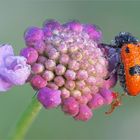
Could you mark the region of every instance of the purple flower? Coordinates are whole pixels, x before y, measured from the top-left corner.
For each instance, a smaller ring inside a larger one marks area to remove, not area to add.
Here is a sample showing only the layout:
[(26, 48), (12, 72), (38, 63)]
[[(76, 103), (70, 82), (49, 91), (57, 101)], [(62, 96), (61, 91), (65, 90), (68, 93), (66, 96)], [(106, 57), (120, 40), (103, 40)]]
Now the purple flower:
[(26, 64), (26, 58), (25, 58), (21, 56), (14, 56), (14, 55), (13, 51), (12, 46), (11, 46), (7, 44), (8, 45), (4, 45), (0, 46), (0, 91), (5, 91), (11, 88), (12, 86), (17, 85), (23, 85), (26, 81), (28, 77), (30, 74), (30, 66)]
[[(78, 120), (84, 121), (88, 120), (92, 117), (92, 113), (91, 109), (94, 109), (100, 107), (106, 103), (109, 104), (111, 101), (108, 94), (104, 94), (99, 90), (103, 87), (109, 88), (113, 86), (115, 80), (109, 79), (111, 81), (106, 81), (105, 78), (107, 77), (109, 69), (108, 62), (102, 49), (98, 44), (102, 37), (102, 31), (94, 25), (90, 24), (82, 24), (77, 21), (72, 21), (62, 25), (58, 22), (54, 20), (49, 20), (44, 22), (43, 28), (37, 28), (32, 31), (30, 28), (25, 32), (26, 37), (25, 40), (27, 47), (21, 51), (21, 55), (27, 58), (27, 62), (31, 65), (32, 73), (32, 77), (29, 81), (34, 89), (39, 89), (38, 99), (42, 104), (46, 108), (53, 108), (56, 104), (57, 99), (58, 95), (56, 91), (61, 91), (61, 95), (60, 97), (62, 110), (67, 114)], [(34, 41), (32, 46), (28, 43), (27, 42)], [(44, 39), (42, 39), (42, 30), (44, 33)], [(53, 92), (49, 92), (50, 89)], [(101, 93), (104, 95), (102, 97)]]

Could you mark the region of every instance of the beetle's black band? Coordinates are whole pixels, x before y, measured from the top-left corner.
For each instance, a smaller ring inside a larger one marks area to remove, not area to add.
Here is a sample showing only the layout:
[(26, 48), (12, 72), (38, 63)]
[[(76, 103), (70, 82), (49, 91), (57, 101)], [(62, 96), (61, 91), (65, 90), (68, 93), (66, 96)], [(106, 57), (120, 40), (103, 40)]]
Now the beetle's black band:
[(133, 76), (134, 75), (140, 75), (140, 65), (136, 65), (132, 67), (130, 67), (129, 72), (129, 74)]

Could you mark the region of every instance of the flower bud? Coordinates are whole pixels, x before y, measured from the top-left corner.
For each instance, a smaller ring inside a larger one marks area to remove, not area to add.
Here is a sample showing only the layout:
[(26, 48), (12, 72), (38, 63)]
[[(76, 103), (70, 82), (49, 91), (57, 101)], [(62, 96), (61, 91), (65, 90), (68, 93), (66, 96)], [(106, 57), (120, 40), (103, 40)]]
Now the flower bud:
[(55, 84), (59, 87), (62, 87), (65, 83), (65, 81), (63, 77), (61, 76), (56, 76), (54, 79)]
[(85, 33), (86, 31), (92, 40), (93, 39), (97, 41), (100, 41), (102, 36), (102, 32), (101, 31), (97, 26), (90, 24), (85, 24), (84, 27), (83, 31), (84, 29)]
[(49, 51), (54, 48), (53, 45), (48, 45), (48, 44), (45, 46), (44, 53), (47, 57), (49, 52)]
[(56, 75), (63, 75), (65, 73), (66, 67), (64, 65), (60, 64), (59, 64), (55, 67), (55, 71)]
[(55, 51), (57, 50), (53, 48), (48, 52), (48, 57), (53, 60), (57, 60), (59, 57), (59, 52)]
[(68, 80), (75, 80), (76, 76), (76, 74), (73, 70), (69, 70), (69, 68), (65, 73), (65, 78)]
[(81, 92), (78, 90), (72, 90), (71, 93), (71, 95), (77, 99), (77, 98), (81, 96)]
[(48, 82), (47, 87), (51, 88), (52, 89), (57, 90), (58, 88), (58, 86), (53, 82)]
[(45, 64), (45, 62), (47, 59), (47, 58), (43, 56), (39, 56), (37, 60), (38, 63)]
[(37, 42), (34, 46), (34, 47), (38, 53), (38, 54), (42, 55), (44, 52), (45, 48), (45, 44), (42, 40), (41, 42)]
[(91, 109), (96, 109), (104, 105), (104, 98), (99, 94), (95, 94), (89, 102), (88, 105)]
[(70, 90), (73, 90), (75, 87), (75, 82), (73, 81), (67, 80), (65, 84), (65, 87)]
[(82, 90), (81, 90), (83, 95), (86, 94), (91, 94), (91, 89), (90, 88), (85, 86)]
[(69, 61), (69, 56), (66, 54), (62, 54), (59, 59), (60, 64), (67, 65)]
[(82, 24), (80, 22), (76, 21), (72, 21), (64, 25), (65, 27), (69, 28), (74, 31), (79, 32), (81, 32), (83, 28)]
[(78, 46), (73, 46), (69, 47), (69, 51), (68, 49), (69, 53), (73, 54), (73, 53), (78, 51)]
[(39, 63), (34, 63), (32, 67), (32, 72), (35, 74), (39, 74), (43, 72), (44, 70), (44, 65)]
[(35, 45), (33, 44), (37, 44), (35, 43), (41, 41), (44, 39), (44, 34), (42, 30), (43, 29), (41, 29), (37, 27), (31, 27), (29, 28), (25, 31), (24, 38), (26, 42), (27, 45), (31, 47)]
[(47, 20), (43, 23), (43, 27), (46, 28), (51, 29), (49, 30), (59, 29), (61, 25), (60, 24), (60, 23), (52, 19), (48, 20)]
[(63, 111), (68, 114), (72, 116), (74, 116), (78, 114), (79, 110), (79, 105), (77, 101), (74, 99), (76, 98), (70, 97), (66, 99), (65, 99), (62, 106)]
[(63, 87), (61, 89), (61, 95), (63, 99), (70, 97), (70, 91)]
[(69, 60), (68, 67), (68, 68), (75, 71), (79, 69), (80, 65), (76, 60), (71, 60), (70, 62)]
[(48, 109), (54, 108), (58, 106), (61, 102), (61, 97), (60, 99), (61, 93), (61, 91), (59, 90), (54, 90), (47, 87), (40, 89), (37, 96), (38, 99), (45, 108)]
[(103, 96), (104, 100), (104, 103), (107, 104), (111, 104), (113, 100), (112, 91), (108, 89), (104, 88), (100, 88), (99, 92), (101, 92), (99, 93)]
[(44, 70), (44, 74), (43, 72), (42, 76), (46, 81), (51, 81), (54, 77), (54, 73), (51, 71), (46, 70), (45, 72)]
[(80, 105), (79, 111), (78, 115), (77, 115), (74, 117), (76, 120), (87, 121), (91, 118), (93, 114), (92, 113), (91, 109), (86, 105), (82, 104), (83, 105)]
[(45, 66), (47, 70), (51, 70), (51, 71), (55, 69), (56, 64), (54, 60), (48, 59), (49, 60), (45, 61)]
[(81, 61), (83, 56), (82, 55), (81, 53), (76, 51), (76, 52), (71, 55), (72, 59), (76, 60), (77, 61)]
[(88, 78), (88, 74), (86, 70), (80, 70), (78, 71), (76, 76), (78, 80), (86, 80)]
[(60, 51), (59, 52), (63, 53), (67, 53), (67, 52), (68, 49), (66, 45), (61, 45), (56, 48)]
[(76, 98), (80, 105), (81, 104), (87, 104), (89, 100), (88, 99), (86, 96), (77, 96)]
[(96, 85), (96, 77), (91, 76), (87, 78), (86, 82), (87, 84), (92, 86), (95, 85)]
[(86, 86), (86, 82), (85, 84), (84, 80), (79, 80), (81, 81), (76, 81), (76, 85), (77, 89), (81, 90), (82, 89)]
[(38, 55), (37, 51), (33, 48), (29, 47), (27, 48), (23, 48), (20, 53), (21, 56), (23, 56), (27, 59), (27, 63), (30, 64), (32, 64), (37, 61)]
[(31, 80), (31, 85), (34, 86), (32, 87), (36, 89), (40, 89), (46, 86), (47, 84), (47, 83), (40, 75), (37, 75), (33, 76)]

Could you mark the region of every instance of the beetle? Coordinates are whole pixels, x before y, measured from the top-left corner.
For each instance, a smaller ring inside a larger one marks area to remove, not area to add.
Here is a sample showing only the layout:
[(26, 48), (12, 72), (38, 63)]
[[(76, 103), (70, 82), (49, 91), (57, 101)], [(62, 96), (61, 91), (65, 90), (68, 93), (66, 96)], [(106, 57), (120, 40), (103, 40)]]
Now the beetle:
[[(122, 96), (126, 95), (126, 94), (132, 96), (138, 96), (136, 95), (140, 94), (140, 42), (139, 44), (138, 39), (131, 35), (131, 33), (125, 32), (120, 32), (120, 34), (119, 35), (115, 37), (113, 45), (109, 45), (109, 47), (116, 49), (116, 52), (119, 57), (119, 61), (115, 64), (114, 69), (111, 71), (109, 76), (107, 77), (109, 78), (116, 72), (118, 76), (119, 80), (119, 81), (125, 92), (125, 94), (119, 95), (118, 93), (113, 93), (114, 100), (111, 105), (111, 109), (108, 111), (104, 113), (109, 114), (113, 112), (115, 108), (121, 105), (121, 102)], [(113, 55), (108, 58), (110, 59), (116, 54), (113, 54)]]
[(124, 74), (125, 82), (123, 83), (124, 85), (125, 91), (129, 94), (127, 95), (133, 96), (137, 96), (140, 92), (140, 44), (138, 43), (136, 44), (127, 44), (123, 45), (122, 49), (121, 50), (121, 64), (124, 70)]

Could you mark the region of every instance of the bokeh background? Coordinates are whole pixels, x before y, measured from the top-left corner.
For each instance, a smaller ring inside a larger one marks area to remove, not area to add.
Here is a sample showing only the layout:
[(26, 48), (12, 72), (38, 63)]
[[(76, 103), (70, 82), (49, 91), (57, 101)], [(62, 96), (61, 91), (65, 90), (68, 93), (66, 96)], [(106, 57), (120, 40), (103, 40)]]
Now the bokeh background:
[[(19, 1), (21, 0), (0, 0), (0, 43), (8, 43), (13, 45), (16, 54), (25, 46), (23, 38), (23, 34), (26, 28), (33, 25), (36, 26), (42, 26), (43, 21), (46, 19), (56, 19), (63, 23), (68, 21), (72, 19), (77, 19), (81, 22), (88, 23), (93, 23), (97, 25), (102, 29), (103, 35), (103, 42), (109, 43), (113, 38), (117, 34), (121, 31), (128, 31), (132, 33), (140, 39), (140, 17), (139, 13), (140, 5), (140, 1), (130, 0), (129, 1), (123, 0), (113, 1), (99, 0), (95, 1), (81, 0), (68, 0), (25, 0)], [(125, 140), (123, 139), (132, 140), (136, 140), (140, 139), (140, 96), (135, 97), (125, 97), (123, 100), (123, 105), (119, 108), (114, 111), (111, 115), (107, 116), (103, 113), (108, 109), (108, 107), (104, 107), (98, 110), (94, 111), (94, 117), (90, 121), (86, 122), (79, 122), (74, 120), (70, 117), (64, 115), (60, 109), (48, 110), (42, 109), (40, 113), (26, 135), (26, 140)], [(20, 87), (15, 87), (13, 88), (5, 94), (0, 94), (0, 140), (7, 140), (8, 133), (12, 128), (22, 113), (31, 101), (32, 97), (36, 92), (28, 85)], [(123, 93), (123, 89), (119, 85), (113, 90)]]

